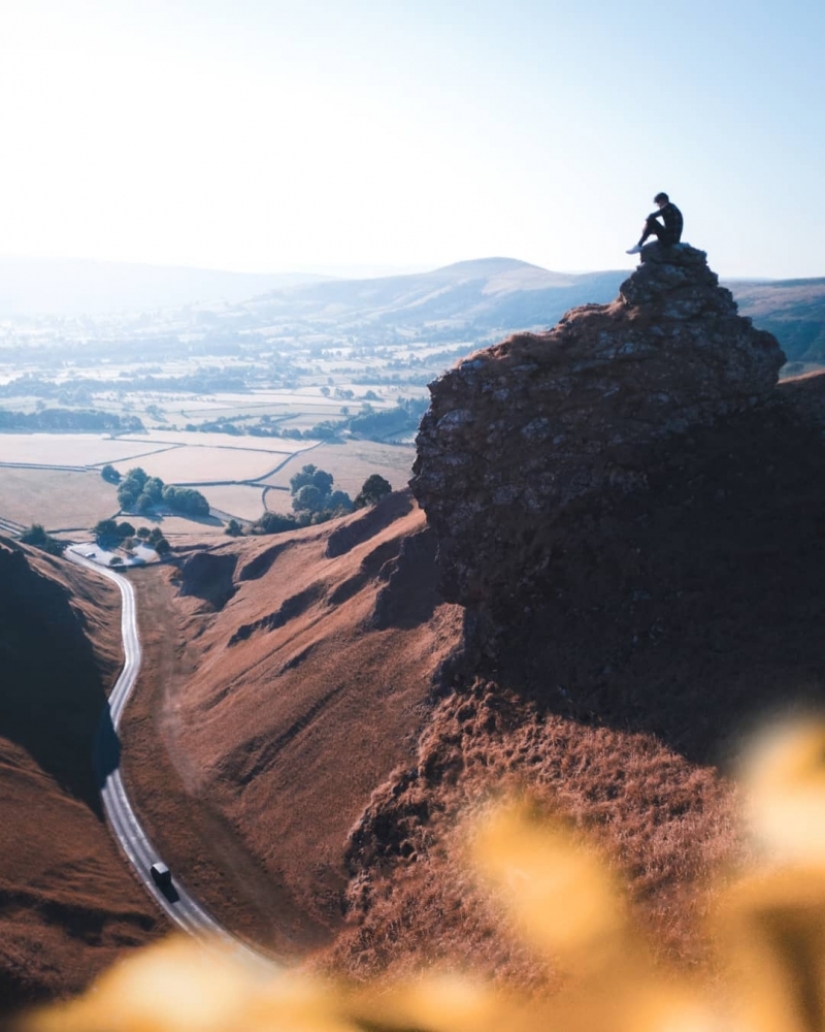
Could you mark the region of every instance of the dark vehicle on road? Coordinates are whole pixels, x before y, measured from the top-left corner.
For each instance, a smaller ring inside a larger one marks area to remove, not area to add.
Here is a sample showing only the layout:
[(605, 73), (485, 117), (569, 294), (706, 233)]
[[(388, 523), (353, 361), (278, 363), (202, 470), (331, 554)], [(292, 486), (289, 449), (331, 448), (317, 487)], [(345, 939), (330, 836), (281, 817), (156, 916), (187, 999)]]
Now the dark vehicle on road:
[(165, 890), (171, 886), (171, 873), (168, 867), (163, 862), (154, 862), (150, 868), (150, 873), (157, 886), (163, 890)]

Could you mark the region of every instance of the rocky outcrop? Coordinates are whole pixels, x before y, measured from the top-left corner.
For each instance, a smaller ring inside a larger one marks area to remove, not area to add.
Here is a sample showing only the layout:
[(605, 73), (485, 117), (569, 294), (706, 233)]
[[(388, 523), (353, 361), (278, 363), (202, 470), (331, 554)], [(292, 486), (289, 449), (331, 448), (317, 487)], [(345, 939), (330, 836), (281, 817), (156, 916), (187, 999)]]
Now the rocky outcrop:
[(422, 732), (414, 764), (398, 768), (354, 824), (348, 849), (350, 930), (336, 942), (336, 964), (360, 977), (396, 964), (476, 968), (483, 975), (534, 986), (535, 971), (500, 930), (484, 924), (484, 908), (456, 857), (463, 855), (461, 818), (497, 795), (528, 792), (534, 806), (587, 830), (604, 847), (628, 886), (627, 900), (649, 930), (659, 958), (695, 965), (701, 887), (740, 861), (731, 783), (717, 772), (756, 720), (787, 710), (819, 710), (825, 703), (825, 667), (820, 643), (825, 594), (825, 375), (775, 386), (782, 355), (774, 339), (743, 320), (698, 250), (654, 246), (611, 305), (575, 308), (548, 334), (519, 336), (471, 357), (431, 386), (433, 404), (421, 427), (414, 488), (437, 538), (437, 562), (446, 594), (465, 605), (461, 651), (444, 664), (437, 704)]
[(754, 329), (749, 319), (738, 316), (735, 301), (707, 265), (705, 253), (687, 245), (664, 249), (655, 243), (643, 249), (640, 267), (621, 285), (619, 297), (609, 305), (587, 305), (571, 310), (546, 334), (521, 334), (473, 355), (431, 385), (432, 404), (421, 425), (412, 488), (438, 537), (440, 574), (445, 598), (475, 608), (516, 598), (546, 564), (559, 541), (554, 531), (560, 519), (609, 504), (610, 498), (644, 489), (657, 456), (667, 451), (673, 439), (747, 411), (772, 392), (784, 357), (773, 335)]

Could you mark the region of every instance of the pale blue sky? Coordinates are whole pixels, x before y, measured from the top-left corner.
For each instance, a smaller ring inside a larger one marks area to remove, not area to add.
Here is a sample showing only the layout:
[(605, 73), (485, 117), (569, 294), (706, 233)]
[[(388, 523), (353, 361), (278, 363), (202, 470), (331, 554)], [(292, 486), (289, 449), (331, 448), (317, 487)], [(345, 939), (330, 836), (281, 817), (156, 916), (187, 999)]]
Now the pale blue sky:
[(0, 4), (0, 254), (100, 258), (261, 271), (325, 266), (430, 267), (468, 258), (505, 254), (558, 270), (620, 268), (658, 189), (667, 190), (686, 215), (685, 239), (709, 251), (710, 264), (725, 276), (825, 276), (825, 201), (818, 186), (825, 170), (825, 4), (792, 0), (647, 0), (558, 2), (463, 0), (295, 0), (3, 0)]

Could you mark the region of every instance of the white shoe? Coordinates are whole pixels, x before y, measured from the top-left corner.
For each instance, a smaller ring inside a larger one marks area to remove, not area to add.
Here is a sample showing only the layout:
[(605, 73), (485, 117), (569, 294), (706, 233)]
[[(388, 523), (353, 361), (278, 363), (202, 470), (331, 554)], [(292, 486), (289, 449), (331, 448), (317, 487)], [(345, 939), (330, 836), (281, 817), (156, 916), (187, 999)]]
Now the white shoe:
[(625, 252), (630, 255), (641, 253), (642, 249), (641, 245), (637, 244)]

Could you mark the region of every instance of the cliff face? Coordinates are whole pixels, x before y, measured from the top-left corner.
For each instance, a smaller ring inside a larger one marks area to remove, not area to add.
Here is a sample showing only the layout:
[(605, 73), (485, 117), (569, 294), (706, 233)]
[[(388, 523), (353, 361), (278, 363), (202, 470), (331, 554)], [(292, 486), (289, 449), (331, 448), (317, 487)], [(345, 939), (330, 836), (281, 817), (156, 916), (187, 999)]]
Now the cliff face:
[(519, 593), (549, 559), (560, 518), (575, 506), (603, 507), (612, 497), (640, 490), (648, 484), (651, 470), (673, 437), (751, 409), (773, 389), (784, 357), (775, 339), (739, 317), (732, 296), (706, 264), (705, 253), (688, 246), (663, 250), (656, 243), (644, 249), (641, 267), (622, 284), (619, 297), (611, 305), (588, 305), (571, 310), (548, 334), (521, 334), (468, 358), (432, 385), (432, 406), (422, 422), (412, 488), (437, 534), (443, 588), (447, 599), (467, 605), (497, 604)]

